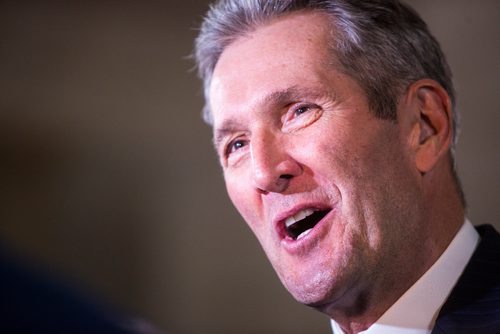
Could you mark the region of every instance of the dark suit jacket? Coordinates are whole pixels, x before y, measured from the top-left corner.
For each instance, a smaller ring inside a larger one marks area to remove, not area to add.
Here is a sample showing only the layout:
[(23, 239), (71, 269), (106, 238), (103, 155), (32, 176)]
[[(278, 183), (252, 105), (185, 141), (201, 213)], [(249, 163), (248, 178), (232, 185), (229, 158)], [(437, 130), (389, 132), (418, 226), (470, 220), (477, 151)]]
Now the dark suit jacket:
[(451, 293), (450, 296), (441, 309), (434, 328), (431, 334), (500, 334), (500, 235), (491, 225), (483, 225), (476, 228), (482, 238), (472, 257)]

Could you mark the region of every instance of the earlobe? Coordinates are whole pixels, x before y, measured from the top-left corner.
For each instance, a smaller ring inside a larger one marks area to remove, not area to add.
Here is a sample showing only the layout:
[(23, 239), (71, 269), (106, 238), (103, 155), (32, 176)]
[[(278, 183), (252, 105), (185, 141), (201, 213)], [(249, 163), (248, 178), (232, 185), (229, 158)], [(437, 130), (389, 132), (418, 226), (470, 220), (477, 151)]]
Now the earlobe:
[(413, 84), (414, 96), (417, 103), (417, 114), (418, 141), (415, 152), (415, 161), (417, 169), (423, 174), (432, 170), (437, 163), (448, 151), (451, 143), (452, 135), (452, 115), (450, 98), (447, 93), (441, 85), (434, 81), (429, 79), (420, 80)]

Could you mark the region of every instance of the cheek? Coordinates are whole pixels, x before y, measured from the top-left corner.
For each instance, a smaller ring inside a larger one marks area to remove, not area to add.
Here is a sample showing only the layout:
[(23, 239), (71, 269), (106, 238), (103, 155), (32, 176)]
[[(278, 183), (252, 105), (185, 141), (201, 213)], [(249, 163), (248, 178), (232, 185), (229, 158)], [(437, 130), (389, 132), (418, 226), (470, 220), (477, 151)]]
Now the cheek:
[(238, 211), (242, 214), (241, 210), (247, 207), (248, 198), (246, 198), (244, 188), (242, 184), (235, 179), (237, 178), (225, 176), (225, 180), (226, 190), (231, 201)]
[(258, 210), (258, 198), (255, 191), (252, 190), (250, 185), (245, 180), (249, 179), (245, 177), (239, 177), (225, 174), (225, 181), (227, 193), (231, 201), (237, 210), (249, 226), (255, 233), (255, 228), (258, 223), (259, 219), (257, 214)]

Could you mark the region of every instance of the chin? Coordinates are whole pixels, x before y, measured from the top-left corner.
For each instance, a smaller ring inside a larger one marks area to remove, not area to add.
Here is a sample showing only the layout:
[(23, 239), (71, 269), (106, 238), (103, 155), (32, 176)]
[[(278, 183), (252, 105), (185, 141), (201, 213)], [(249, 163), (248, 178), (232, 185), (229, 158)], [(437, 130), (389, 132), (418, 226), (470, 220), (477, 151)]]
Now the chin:
[(303, 277), (300, 279), (281, 279), (285, 287), (294, 298), (297, 301), (302, 304), (313, 307), (325, 304), (331, 302), (335, 297), (335, 285), (336, 285), (333, 274), (327, 273), (318, 273), (311, 277)]

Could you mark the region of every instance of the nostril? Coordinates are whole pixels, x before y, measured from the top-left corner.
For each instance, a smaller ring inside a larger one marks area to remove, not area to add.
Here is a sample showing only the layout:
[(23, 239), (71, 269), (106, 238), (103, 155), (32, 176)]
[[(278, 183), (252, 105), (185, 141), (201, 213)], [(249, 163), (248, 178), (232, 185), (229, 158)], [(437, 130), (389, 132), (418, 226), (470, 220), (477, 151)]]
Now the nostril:
[(289, 174), (284, 174), (279, 176), (281, 177), (279, 178), (284, 179), (288, 179), (286, 180), (293, 178), (293, 175)]

